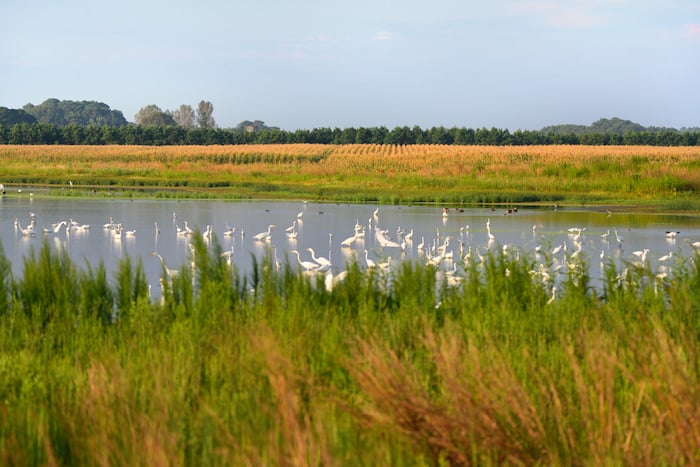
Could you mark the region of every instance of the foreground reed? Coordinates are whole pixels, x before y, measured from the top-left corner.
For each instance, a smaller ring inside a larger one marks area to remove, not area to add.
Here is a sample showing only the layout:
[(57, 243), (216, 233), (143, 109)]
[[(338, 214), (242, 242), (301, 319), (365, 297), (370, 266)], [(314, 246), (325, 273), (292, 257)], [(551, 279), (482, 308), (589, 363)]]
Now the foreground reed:
[(209, 248), (195, 235), (196, 268), (183, 267), (173, 279), (163, 272), (163, 299), (152, 300), (139, 262), (125, 259), (111, 278), (102, 265), (78, 269), (64, 253), (52, 251), (47, 244), (25, 260), (22, 277), (12, 277), (10, 265), (0, 251), (0, 463), (4, 465), (369, 465), (522, 464), (573, 465), (608, 464), (641, 465), (696, 464), (700, 459), (700, 401), (698, 335), (700, 327), (700, 276), (696, 257), (688, 259), (661, 281), (643, 269), (630, 269), (624, 278), (610, 266), (602, 290), (590, 288), (585, 271), (561, 279), (556, 300), (550, 302), (548, 287), (532, 278), (533, 259), (498, 253), (470, 266), (456, 287), (436, 278), (433, 268), (407, 263), (388, 276), (349, 264), (345, 280), (326, 288), (324, 275), (311, 277), (285, 264), (279, 271), (270, 256), (245, 277), (227, 265), (215, 240)]

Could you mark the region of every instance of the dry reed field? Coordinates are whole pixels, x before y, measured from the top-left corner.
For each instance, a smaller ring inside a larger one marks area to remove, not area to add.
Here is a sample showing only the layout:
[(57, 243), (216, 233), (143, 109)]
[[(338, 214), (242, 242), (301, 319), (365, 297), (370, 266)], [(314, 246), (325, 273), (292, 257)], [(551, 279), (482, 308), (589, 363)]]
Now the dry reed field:
[(307, 198), (321, 200), (368, 202), (591, 202), (640, 202), (693, 200), (700, 189), (700, 147), (606, 146), (463, 146), (425, 145), (404, 146), (386, 145), (326, 145), (292, 144), (288, 145), (193, 146), (4, 146), (0, 148), (0, 180), (7, 184), (31, 184), (62, 187), (70, 181), (84, 187), (154, 188), (207, 192), (211, 195), (259, 198)]

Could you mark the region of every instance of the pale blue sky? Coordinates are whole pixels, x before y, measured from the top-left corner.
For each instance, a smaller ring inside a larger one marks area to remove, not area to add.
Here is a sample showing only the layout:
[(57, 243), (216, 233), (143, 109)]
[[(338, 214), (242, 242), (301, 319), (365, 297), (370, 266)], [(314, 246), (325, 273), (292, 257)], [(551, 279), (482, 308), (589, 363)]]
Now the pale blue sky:
[(532, 129), (559, 123), (589, 124), (600, 118), (621, 117), (647, 126), (700, 127), (700, 0), (431, 0), (352, 0), (243, 1), (205, 0), (124, 0), (117, 2), (90, 0), (3, 0), (0, 4), (0, 106), (19, 108), (28, 102), (38, 104), (49, 98), (101, 101), (122, 112), (130, 122), (140, 108), (154, 103), (164, 110), (208, 100), (214, 104), (214, 117), (220, 127), (232, 127), (241, 121), (258, 119), (287, 130), (338, 127), (403, 126)]

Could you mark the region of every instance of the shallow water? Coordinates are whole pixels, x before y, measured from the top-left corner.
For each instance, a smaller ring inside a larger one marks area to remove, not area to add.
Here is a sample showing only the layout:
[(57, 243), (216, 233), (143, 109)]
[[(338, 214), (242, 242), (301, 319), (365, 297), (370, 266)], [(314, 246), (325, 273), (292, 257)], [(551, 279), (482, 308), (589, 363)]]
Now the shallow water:
[[(311, 254), (306, 248), (313, 248), (317, 256), (330, 257), (334, 273), (344, 269), (347, 261), (357, 261), (365, 268), (364, 249), (369, 260), (381, 263), (392, 257), (392, 268), (404, 259), (425, 260), (426, 254), (417, 249), (422, 242), (428, 250), (442, 244), (449, 237), (446, 252), (458, 263), (471, 247), (473, 256), (508, 245), (509, 249), (534, 254), (536, 246), (549, 253), (558, 246), (566, 245), (566, 252), (570, 255), (580, 246), (580, 255), (596, 266), (602, 250), (607, 261), (613, 261), (621, 268), (638, 259), (632, 252), (648, 248), (647, 258), (652, 269), (663, 269), (674, 260), (663, 264), (657, 260), (672, 251), (677, 257), (690, 257), (694, 251), (690, 243), (700, 241), (700, 217), (674, 214), (609, 213), (602, 209), (520, 209), (514, 213), (486, 208), (450, 210), (444, 218), (442, 209), (431, 206), (385, 206), (266, 201), (201, 201), (104, 199), (45, 198), (13, 193), (0, 200), (0, 236), (6, 257), (12, 262), (14, 275), (22, 275), (23, 260), (32, 249), (39, 251), (44, 237), (53, 248), (65, 248), (78, 266), (103, 260), (108, 271), (114, 271), (119, 261), (127, 255), (143, 262), (148, 283), (156, 285), (162, 272), (160, 261), (151, 253), (158, 252), (171, 269), (189, 263), (191, 237), (177, 234), (177, 229), (187, 225), (204, 233), (209, 225), (225, 251), (233, 251), (232, 258), (241, 272), (249, 272), (252, 255), (262, 259), (268, 248), (283, 262), (299, 263), (291, 250), (299, 250), (302, 261), (311, 261)], [(83, 231), (61, 229), (59, 233), (42, 234), (41, 229), (57, 222), (70, 221), (91, 226)], [(377, 227), (387, 230), (386, 237), (400, 244), (408, 232), (413, 231), (412, 240), (405, 243), (405, 247), (380, 247), (375, 235)], [(350, 248), (340, 247), (343, 240), (353, 237), (356, 223), (365, 227), (365, 239), (356, 240)], [(102, 227), (111, 220), (136, 234), (116, 239), (112, 229)], [(271, 233), (271, 242), (256, 241), (253, 236), (266, 230), (271, 223), (277, 226)], [(15, 225), (15, 219), (24, 228), (35, 220), (34, 235), (25, 237)], [(285, 232), (295, 221), (297, 238), (291, 240)], [(224, 236), (226, 224), (237, 229), (232, 236)], [(577, 240), (569, 228), (585, 228)], [(442, 269), (453, 269), (453, 263), (443, 260)], [(680, 232), (674, 240), (666, 236), (666, 231)], [(489, 242), (487, 222), (495, 239)], [(614, 231), (624, 240), (618, 244)], [(606, 240), (600, 236), (609, 231), (610, 235)], [(155, 223), (161, 232), (156, 235)]]

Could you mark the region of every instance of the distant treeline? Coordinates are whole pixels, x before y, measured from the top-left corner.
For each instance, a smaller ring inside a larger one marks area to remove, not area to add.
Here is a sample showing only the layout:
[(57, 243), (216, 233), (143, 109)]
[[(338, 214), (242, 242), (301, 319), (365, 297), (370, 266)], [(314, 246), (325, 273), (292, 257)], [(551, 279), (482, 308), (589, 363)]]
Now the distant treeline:
[(480, 129), (433, 127), (429, 129), (403, 126), (390, 129), (384, 127), (362, 128), (318, 128), (310, 130), (287, 131), (278, 129), (266, 129), (259, 131), (249, 131), (239, 128), (228, 129), (214, 128), (187, 128), (168, 126), (145, 126), (133, 125), (117, 126), (77, 125), (57, 126), (46, 123), (24, 123), (7, 126), (0, 125), (0, 144), (125, 145), (214, 145), (247, 144), (286, 144), (299, 143), (322, 144), (386, 144), (401, 145), (424, 144), (469, 145), (548, 145), (560, 144), (581, 145), (640, 145), (663, 146), (700, 146), (700, 132), (694, 129), (688, 130), (663, 129), (620, 133), (589, 132), (583, 133), (568, 133), (545, 130), (518, 130), (511, 132), (506, 129)]

